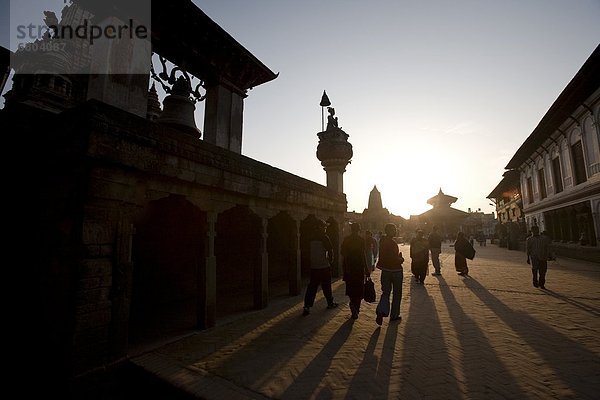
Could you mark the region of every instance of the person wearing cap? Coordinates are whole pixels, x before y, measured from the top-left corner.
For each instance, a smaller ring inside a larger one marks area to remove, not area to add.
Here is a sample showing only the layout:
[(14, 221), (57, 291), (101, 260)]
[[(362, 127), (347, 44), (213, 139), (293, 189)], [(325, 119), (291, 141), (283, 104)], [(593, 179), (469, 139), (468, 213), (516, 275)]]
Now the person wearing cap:
[[(379, 258), (376, 267), (381, 270), (381, 283), (382, 293), (376, 309), (376, 323), (381, 326), (384, 317), (390, 316), (390, 321), (401, 321), (400, 308), (402, 294), (403, 274), (402, 264), (404, 260), (396, 242), (393, 239), (397, 232), (396, 227), (392, 222), (385, 225), (385, 236), (381, 238), (379, 245)], [(390, 294), (392, 296), (391, 311), (390, 308)]]
[(328, 303), (327, 309), (331, 309), (339, 306), (334, 301), (331, 284), (331, 265), (333, 261), (333, 247), (331, 242), (325, 231), (326, 227), (326, 223), (322, 220), (318, 220), (309, 243), (310, 255), (310, 279), (305, 293), (303, 313), (304, 316), (309, 315), (310, 309), (314, 303), (319, 284)]
[(429, 244), (428, 240), (424, 238), (424, 233), (420, 228), (416, 232), (416, 237), (411, 240), (410, 245), (411, 270), (415, 276), (417, 283), (423, 284), (425, 277), (427, 274), (429, 259)]
[(343, 279), (346, 285), (346, 289), (345, 294), (349, 297), (351, 314), (352, 319), (357, 319), (360, 311), (361, 304), (364, 294), (364, 289), (365, 277), (370, 276), (371, 270), (370, 266), (367, 262), (366, 250), (366, 242), (359, 234), (361, 229), (360, 224), (356, 223), (350, 224), (351, 234), (344, 238), (341, 248), (341, 253), (343, 257)]

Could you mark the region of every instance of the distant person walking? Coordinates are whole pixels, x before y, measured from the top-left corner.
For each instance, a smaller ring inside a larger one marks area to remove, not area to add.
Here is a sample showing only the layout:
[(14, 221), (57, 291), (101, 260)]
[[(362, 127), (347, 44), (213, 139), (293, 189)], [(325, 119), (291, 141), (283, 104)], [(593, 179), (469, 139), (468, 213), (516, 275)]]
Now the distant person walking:
[(467, 240), (463, 232), (458, 232), (456, 239), (454, 243), (455, 253), (455, 268), (459, 275), (464, 276), (468, 276), (469, 269), (467, 263), (467, 258), (470, 252), (474, 254), (475, 250), (469, 240)]
[(441, 268), (440, 261), (439, 257), (441, 253), (442, 243), (442, 238), (438, 232), (438, 227), (433, 225), (432, 232), (428, 235), (428, 240), (432, 263), (435, 270), (432, 274), (437, 276), (441, 275)]
[(309, 242), (310, 256), (310, 280), (305, 293), (303, 316), (310, 314), (310, 309), (313, 305), (319, 285), (321, 285), (322, 290), (328, 304), (327, 308), (330, 309), (339, 306), (334, 301), (332, 293), (331, 280), (331, 265), (333, 261), (333, 247), (329, 238), (325, 232), (326, 225), (325, 221), (318, 220)]
[[(404, 260), (396, 242), (393, 240), (397, 232), (394, 224), (388, 223), (384, 229), (386, 235), (381, 238), (379, 246), (379, 259), (376, 267), (381, 270), (381, 280), (382, 294), (376, 309), (376, 323), (381, 326), (384, 317), (390, 316), (390, 321), (401, 321), (400, 308), (402, 294), (403, 274), (402, 264)], [(392, 295), (391, 312), (390, 311), (390, 295)]]
[(378, 256), (378, 242), (373, 236), (371, 231), (367, 230), (365, 233), (365, 240), (367, 264), (371, 272), (374, 271), (375, 264)]
[(538, 286), (542, 289), (546, 289), (545, 285), (547, 269), (547, 261), (554, 258), (551, 251), (551, 239), (546, 235), (540, 235), (539, 231), (539, 227), (534, 225), (531, 229), (532, 235), (526, 239), (526, 245), (527, 263), (531, 265), (532, 269), (533, 286), (537, 288)]
[(341, 253), (343, 257), (343, 279), (346, 285), (346, 294), (350, 300), (351, 315), (353, 319), (357, 319), (359, 315), (361, 303), (364, 295), (364, 289), (365, 277), (370, 275), (371, 271), (370, 267), (367, 263), (367, 259), (365, 251), (366, 247), (365, 240), (359, 236), (360, 230), (360, 224), (354, 222), (351, 226), (351, 234), (342, 240)]
[(415, 277), (417, 283), (423, 284), (428, 271), (429, 255), (429, 244), (428, 240), (424, 238), (424, 232), (419, 228), (416, 232), (416, 237), (411, 240), (410, 244), (411, 270)]

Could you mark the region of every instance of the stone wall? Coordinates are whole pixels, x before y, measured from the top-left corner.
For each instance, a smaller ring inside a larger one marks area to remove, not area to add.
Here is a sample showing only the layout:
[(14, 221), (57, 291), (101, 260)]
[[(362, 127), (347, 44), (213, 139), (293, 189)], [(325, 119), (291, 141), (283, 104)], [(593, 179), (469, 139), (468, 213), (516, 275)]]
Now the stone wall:
[[(197, 275), (199, 287), (198, 309), (186, 317), (194, 318), (197, 313), (199, 327), (214, 324), (215, 312), (214, 270), (219, 262), (214, 253), (215, 226), (224, 211), (237, 207), (246, 208), (258, 221), (255, 239), (260, 243), (254, 266), (254, 305), (265, 306), (268, 300), (268, 257), (266, 251), (267, 227), (273, 218), (282, 212), (286, 214), (289, 222), (283, 225), (292, 241), (286, 244), (291, 262), (290, 291), (298, 291), (300, 260), (299, 251), (300, 225), (310, 217), (325, 218), (342, 225), (346, 208), (345, 195), (336, 193), (323, 186), (262, 163), (96, 101), (91, 101), (56, 117), (42, 129), (34, 123), (36, 113), (26, 109), (30, 122), (22, 122), (38, 157), (40, 190), (44, 202), (39, 211), (43, 233), (39, 245), (51, 249), (41, 257), (39, 267), (42, 280), (51, 289), (38, 300), (53, 303), (47, 318), (59, 317), (60, 323), (48, 328), (49, 346), (60, 342), (62, 347), (55, 355), (63, 357), (64, 369), (76, 376), (119, 361), (130, 353), (130, 312), (134, 286), (132, 248), (136, 225), (153, 202), (175, 196), (203, 215), (206, 220), (198, 246), (202, 246), (204, 270)], [(61, 257), (56, 256), (56, 231), (65, 230)], [(50, 275), (52, 267), (59, 272)], [(289, 243), (297, 248), (289, 250)]]

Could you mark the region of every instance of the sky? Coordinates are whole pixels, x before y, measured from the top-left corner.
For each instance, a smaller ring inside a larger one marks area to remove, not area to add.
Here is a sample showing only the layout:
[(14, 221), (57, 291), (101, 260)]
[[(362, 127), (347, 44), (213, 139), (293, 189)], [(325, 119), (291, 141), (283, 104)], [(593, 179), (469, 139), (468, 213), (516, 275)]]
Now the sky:
[[(361, 212), (367, 207), (369, 192), (376, 185), (382, 195), (383, 205), (391, 212), (406, 218), (432, 208), (425, 202), (440, 190), (459, 199), (453, 207), (463, 210), (495, 211), (487, 196), (501, 180), (507, 163), (600, 42), (600, 0), (410, 0), (302, 0), (192, 0), (210, 17), (273, 71), (280, 74), (277, 79), (250, 90), (244, 104), (243, 154), (310, 180), (326, 185), (326, 175), (316, 157), (317, 134), (321, 129), (321, 94), (326, 90), (343, 130), (350, 135), (354, 155), (343, 178), (349, 211)], [(11, 17), (17, 11), (27, 14), (22, 1), (11, 1)], [(200, 102), (196, 112), (197, 126), (203, 130), (203, 106)], [(36, 1), (59, 9), (63, 0)], [(2, 26), (6, 26), (6, 0), (2, 0)], [(1, 32), (4, 46), (6, 28)]]
[(343, 177), (349, 211), (363, 212), (370, 192), (375, 184), (382, 195), (383, 205), (393, 213), (407, 218), (432, 208), (425, 202), (441, 189), (459, 200), (452, 206), (462, 210), (494, 211), (487, 196), (501, 180), (507, 163), (600, 42), (600, 0), (496, 0), (414, 1), (392, 0), (360, 1), (353, 0), (305, 1), (265, 0), (193, 0), (202, 10), (280, 77), (251, 90), (245, 102), (243, 154), (319, 183), (326, 184), (325, 173), (315, 155), (321, 123), (320, 97), (326, 89), (339, 121), (353, 146), (354, 156)]

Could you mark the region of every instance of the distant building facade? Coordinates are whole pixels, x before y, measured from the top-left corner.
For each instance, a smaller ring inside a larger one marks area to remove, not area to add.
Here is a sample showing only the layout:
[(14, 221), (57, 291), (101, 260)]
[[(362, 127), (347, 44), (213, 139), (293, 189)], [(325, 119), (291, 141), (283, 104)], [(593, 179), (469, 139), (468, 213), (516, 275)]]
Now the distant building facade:
[(468, 214), (462, 224), (462, 231), (468, 236), (472, 236), (476, 238), (492, 238), (494, 235), (497, 221), (494, 213), (485, 213), (478, 210), (472, 212), (469, 208)]
[(524, 240), (527, 232), (524, 215), (520, 183), (520, 173), (516, 170), (508, 170), (503, 174), (503, 178), (487, 197), (494, 202), (498, 218), (494, 233), (494, 236), (498, 239), (500, 247), (507, 247), (510, 249), (517, 249), (520, 242)]
[(594, 51), (544, 116), (538, 125), (521, 146), (506, 166), (508, 170), (518, 171), (526, 225), (528, 229), (535, 225), (550, 235), (553, 240), (558, 253), (574, 257), (600, 261), (599, 237), (600, 231), (600, 75), (600, 45)]

